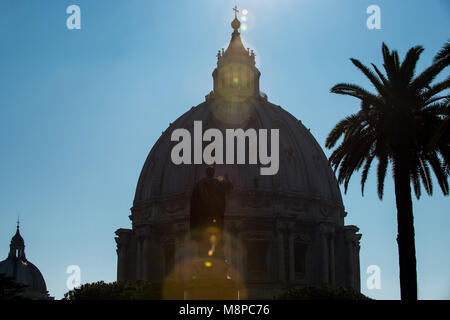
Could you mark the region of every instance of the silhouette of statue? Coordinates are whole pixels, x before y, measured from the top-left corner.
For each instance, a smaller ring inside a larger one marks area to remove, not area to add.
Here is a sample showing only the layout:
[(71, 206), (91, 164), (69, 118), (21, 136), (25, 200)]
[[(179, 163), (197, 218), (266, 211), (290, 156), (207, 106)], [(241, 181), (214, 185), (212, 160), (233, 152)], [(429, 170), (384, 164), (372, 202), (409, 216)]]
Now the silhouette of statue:
[(214, 168), (210, 166), (206, 168), (206, 176), (196, 183), (194, 187), (191, 199), (190, 214), (190, 225), (191, 239), (197, 241), (199, 245), (199, 255), (203, 256), (207, 255), (212, 256), (217, 249), (221, 248), (221, 236), (223, 228), (223, 224), (226, 200), (226, 195), (234, 188), (227, 175), (222, 179), (221, 177), (215, 178), (214, 175), (215, 172)]

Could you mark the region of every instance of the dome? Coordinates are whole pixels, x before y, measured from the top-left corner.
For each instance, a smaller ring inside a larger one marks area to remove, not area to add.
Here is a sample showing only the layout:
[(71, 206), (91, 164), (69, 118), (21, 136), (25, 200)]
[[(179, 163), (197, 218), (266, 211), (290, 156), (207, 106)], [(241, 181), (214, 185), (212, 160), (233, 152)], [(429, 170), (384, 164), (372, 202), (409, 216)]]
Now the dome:
[(26, 285), (30, 289), (28, 290), (41, 293), (45, 293), (47, 291), (46, 284), (42, 275), (38, 268), (32, 263), (26, 260), (20, 258), (14, 257), (10, 257), (0, 263), (0, 273), (6, 274), (8, 276), (14, 278), (16, 282)]
[(10, 245), (10, 251), (7, 259), (0, 262), (0, 273), (5, 274), (13, 279), (17, 282), (27, 286), (28, 293), (33, 293), (45, 295), (47, 291), (45, 280), (37, 267), (32, 263), (26, 259), (25, 252), (25, 245), (19, 229), (19, 222), (18, 224), (16, 234), (12, 237)]
[[(188, 130), (194, 142), (194, 121), (201, 121), (203, 132), (210, 128), (219, 129), (225, 138), (226, 129), (254, 129), (257, 133), (261, 129), (279, 129), (279, 170), (275, 175), (260, 175), (260, 165), (250, 164), (214, 164), (217, 176), (228, 174), (234, 185), (234, 190), (241, 195), (246, 192), (258, 193), (264, 197), (279, 194), (305, 200), (317, 200), (326, 206), (343, 211), (341, 194), (333, 172), (323, 151), (308, 129), (303, 126), (301, 122), (281, 107), (268, 102), (266, 95), (260, 92), (259, 83), (260, 73), (255, 64), (255, 55), (253, 50), (244, 48), (237, 26), (238, 19), (235, 14), (234, 28), (228, 48), (218, 52), (217, 68), (213, 71), (213, 91), (206, 96), (206, 101), (188, 111), (171, 124), (155, 144), (145, 162), (138, 182), (134, 200), (135, 209), (159, 199), (165, 199), (172, 196), (189, 195), (195, 183), (204, 176), (205, 164), (174, 164), (171, 160), (171, 151), (178, 141), (171, 141), (172, 132), (178, 129)], [(249, 146), (246, 142), (246, 157), (249, 158)], [(203, 148), (209, 143), (203, 142)], [(191, 155), (195, 154), (191, 147)]]
[[(194, 183), (204, 176), (204, 169), (206, 165), (174, 165), (171, 160), (171, 150), (176, 143), (171, 140), (171, 133), (178, 128), (184, 128), (190, 131), (193, 137), (193, 121), (202, 121), (203, 129), (212, 128), (228, 128), (237, 127), (261, 129), (279, 128), (279, 170), (277, 174), (272, 176), (260, 175), (260, 166), (245, 164), (223, 165), (215, 164), (216, 175), (228, 174), (235, 186), (235, 190), (242, 191), (246, 190), (290, 193), (304, 198), (324, 200), (342, 207), (342, 201), (339, 189), (333, 173), (321, 148), (312, 135), (296, 118), (282, 108), (271, 103), (262, 98), (239, 103), (217, 103), (213, 101), (207, 101), (193, 108), (177, 119), (162, 135), (153, 147), (144, 164), (137, 186), (134, 202), (134, 207), (139, 206), (156, 199), (191, 192)], [(242, 120), (240, 124), (235, 123), (237, 119)]]

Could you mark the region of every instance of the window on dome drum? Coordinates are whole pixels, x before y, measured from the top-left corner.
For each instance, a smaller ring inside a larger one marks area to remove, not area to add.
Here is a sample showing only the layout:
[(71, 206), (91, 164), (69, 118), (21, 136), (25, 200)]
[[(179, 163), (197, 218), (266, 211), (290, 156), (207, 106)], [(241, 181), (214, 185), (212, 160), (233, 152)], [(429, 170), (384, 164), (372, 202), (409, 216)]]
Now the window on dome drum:
[(253, 272), (267, 272), (267, 258), (268, 246), (267, 242), (263, 241), (258, 241), (247, 241), (247, 270), (249, 274)]
[(174, 266), (175, 256), (175, 250), (174, 243), (172, 242), (168, 242), (164, 247), (164, 272), (167, 277), (170, 273), (171, 273)]
[(295, 273), (299, 273), (304, 274), (306, 271), (306, 260), (307, 244), (299, 242), (295, 242), (294, 245), (294, 267)]

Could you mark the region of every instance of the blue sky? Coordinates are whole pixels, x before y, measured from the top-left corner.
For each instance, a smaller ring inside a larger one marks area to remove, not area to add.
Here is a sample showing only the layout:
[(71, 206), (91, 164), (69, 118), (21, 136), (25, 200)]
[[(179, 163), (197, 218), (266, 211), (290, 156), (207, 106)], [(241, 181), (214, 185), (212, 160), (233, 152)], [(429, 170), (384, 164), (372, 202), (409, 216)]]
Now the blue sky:
[[(61, 0), (1, 0), (0, 9), (0, 258), (6, 258), (19, 213), (28, 259), (39, 267), (45, 277), (50, 293), (60, 299), (66, 291), (67, 265), (80, 265), (82, 283), (104, 280), (108, 282), (116, 280), (116, 258), (114, 232), (119, 227), (130, 227), (129, 215), (139, 174), (148, 152), (167, 126), (191, 107), (201, 103), (212, 88), (211, 73), (215, 67), (217, 51), (229, 43), (235, 1)], [(447, 0), (349, 1), (315, 0), (237, 0), (239, 8), (248, 10), (248, 29), (241, 34), (247, 45), (256, 51), (258, 67), (261, 72), (261, 88), (273, 103), (280, 105), (304, 123), (323, 148), (326, 135), (340, 119), (358, 110), (358, 102), (350, 98), (330, 94), (329, 89), (338, 82), (357, 83), (369, 88), (369, 83), (349, 61), (350, 57), (358, 58), (364, 63), (381, 65), (381, 42), (385, 42), (403, 56), (410, 47), (421, 44), (426, 48), (418, 66), (419, 72), (430, 64), (434, 55), (450, 37), (450, 4)], [(399, 299), (398, 262), (396, 240), (396, 210), (391, 176), (387, 177), (384, 201), (377, 200), (375, 176), (369, 176), (364, 199), (361, 195), (357, 173), (343, 199), (348, 213), (345, 223), (357, 225), (361, 230), (361, 291), (373, 298)], [(435, 185), (435, 194), (414, 202), (419, 297), (425, 299), (450, 299), (449, 212), (449, 201)], [(66, 8), (73, 3), (79, 5), (82, 13), (82, 30), (66, 29)], [(381, 7), (381, 30), (368, 30), (366, 8), (373, 3)], [(381, 269), (381, 290), (369, 290), (366, 286), (368, 265), (378, 265)]]

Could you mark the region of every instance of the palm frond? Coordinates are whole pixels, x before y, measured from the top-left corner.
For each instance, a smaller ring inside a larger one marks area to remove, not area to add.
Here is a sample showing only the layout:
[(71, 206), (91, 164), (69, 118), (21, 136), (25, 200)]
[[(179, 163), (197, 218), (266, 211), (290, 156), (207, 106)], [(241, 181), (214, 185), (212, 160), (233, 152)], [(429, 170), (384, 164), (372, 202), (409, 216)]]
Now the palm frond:
[(425, 161), (421, 159), (420, 160), (420, 166), (419, 168), (420, 172), (419, 172), (422, 179), (422, 182), (426, 191), (429, 195), (432, 195), (433, 191), (432, 179), (431, 178), (429, 167)]
[(374, 86), (376, 88), (380, 95), (385, 96), (386, 92), (385, 88), (382, 83), (371, 70), (361, 63), (359, 60), (351, 58), (351, 62), (359, 69), (361, 70)]
[(418, 46), (411, 48), (407, 53), (404, 60), (403, 61), (400, 68), (400, 74), (402, 77), (402, 84), (406, 85), (409, 84), (414, 75), (416, 66), (421, 54), (424, 50), (422, 46)]
[(448, 195), (449, 193), (449, 186), (447, 178), (448, 177), (448, 173), (445, 169), (445, 168), (439, 159), (439, 158), (435, 152), (433, 152), (428, 158), (428, 160), (440, 186), (442, 191), (444, 195)]
[(434, 58), (434, 62), (444, 61), (450, 59), (450, 41), (448, 41), (436, 55)]
[(379, 164), (378, 162), (377, 173), (377, 190), (378, 196), (380, 199), (380, 201), (383, 197), (384, 189), (384, 184), (388, 163), (388, 159), (387, 155), (385, 155), (378, 158)]
[(441, 71), (448, 66), (449, 62), (439, 61), (438, 62), (433, 64), (424, 71), (411, 82), (410, 86), (410, 90), (413, 92), (419, 91), (424, 88), (430, 87), (430, 84)]
[(366, 158), (366, 160), (361, 176), (361, 191), (363, 197), (364, 195), (364, 191), (365, 185), (371, 165), (375, 156), (376, 155), (372, 154), (370, 156)]
[(389, 86), (389, 81), (381, 72), (376, 65), (372, 63), (373, 64), (371, 64), (378, 76), (381, 80), (382, 81), (384, 86), (387, 87)]
[(450, 77), (445, 80), (435, 84), (428, 89), (423, 94), (423, 98), (425, 102), (430, 103), (429, 100), (437, 94), (448, 89), (450, 89)]

